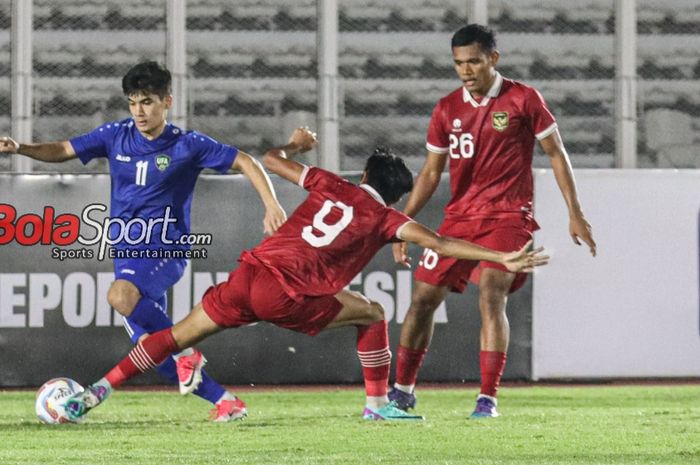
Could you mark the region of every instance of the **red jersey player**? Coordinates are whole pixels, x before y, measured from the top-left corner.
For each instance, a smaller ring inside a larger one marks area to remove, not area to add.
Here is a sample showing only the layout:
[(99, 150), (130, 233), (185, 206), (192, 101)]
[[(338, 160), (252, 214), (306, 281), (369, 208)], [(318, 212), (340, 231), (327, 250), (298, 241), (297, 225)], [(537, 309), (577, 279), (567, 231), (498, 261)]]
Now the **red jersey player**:
[[(453, 34), (451, 45), (455, 70), (464, 85), (441, 99), (434, 109), (427, 134), (427, 158), (403, 211), (410, 216), (417, 214), (436, 190), (445, 165), (448, 160), (451, 194), (439, 233), (459, 238), (501, 251), (516, 250), (529, 241), (538, 226), (533, 217), (533, 184), (531, 167), (535, 139), (549, 157), (554, 174), (569, 211), (570, 233), (575, 243), (585, 242), (595, 257), (596, 245), (578, 200), (572, 170), (554, 119), (538, 91), (524, 84), (503, 77), (494, 69), (499, 57), (493, 31), (472, 23)], [(524, 285), (526, 276), (489, 261), (466, 261), (448, 257), (430, 248), (426, 248), (415, 274), (416, 282), (411, 301), (402, 329), (397, 357), (396, 382), (388, 397), (405, 411), (416, 406), (414, 390), (418, 372), (432, 337), (434, 312), (449, 291), (463, 292), (470, 278), (479, 285), (479, 301), (482, 325), (480, 339), (481, 390), (472, 417), (496, 417), (496, 393), (505, 364), (510, 332), (506, 311), (507, 295)], [(394, 259), (408, 266), (405, 243), (394, 245)]]
[[(502, 264), (512, 271), (528, 271), (547, 262), (548, 257), (539, 254), (541, 249), (527, 253), (528, 243), (517, 252), (502, 253), (462, 241), (440, 236), (401, 213), (387, 206), (399, 200), (413, 185), (412, 175), (401, 159), (386, 152), (376, 152), (368, 160), (361, 184), (357, 186), (325, 170), (306, 166), (286, 158), (309, 149), (316, 143), (315, 134), (301, 127), (295, 131), (286, 146), (265, 152), (265, 166), (271, 171), (309, 191), (309, 196), (276, 232), (253, 249), (242, 254), (239, 267), (230, 274), (228, 281), (210, 288), (201, 301), (185, 319), (172, 328), (153, 334), (141, 342), (103, 378), (67, 402), (66, 411), (74, 421), (103, 401), (112, 390), (130, 377), (156, 366), (171, 353), (196, 344), (208, 336), (226, 328), (233, 328), (259, 321), (266, 321), (287, 329), (313, 335), (324, 329), (350, 325), (358, 326), (357, 352), (362, 366), (367, 397), (363, 418), (370, 420), (417, 420), (422, 418), (399, 409), (386, 398), (391, 355), (388, 345), (387, 323), (381, 306), (360, 294), (343, 289), (385, 243), (407, 240), (461, 259), (490, 260)], [(245, 404), (237, 398), (229, 419), (242, 418), (247, 413)], [(201, 358), (198, 369), (206, 362)]]

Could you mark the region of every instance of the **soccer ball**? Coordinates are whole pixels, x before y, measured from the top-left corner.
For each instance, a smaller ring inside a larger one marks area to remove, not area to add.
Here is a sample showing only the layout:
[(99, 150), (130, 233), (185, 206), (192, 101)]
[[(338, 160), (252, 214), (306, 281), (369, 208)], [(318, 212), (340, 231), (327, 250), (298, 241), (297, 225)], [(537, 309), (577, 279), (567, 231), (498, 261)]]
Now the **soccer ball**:
[(37, 392), (35, 405), (35, 409), (37, 416), (42, 423), (49, 424), (59, 424), (72, 422), (68, 417), (63, 406), (67, 399), (73, 395), (84, 391), (84, 388), (74, 380), (63, 377), (49, 380), (42, 385)]

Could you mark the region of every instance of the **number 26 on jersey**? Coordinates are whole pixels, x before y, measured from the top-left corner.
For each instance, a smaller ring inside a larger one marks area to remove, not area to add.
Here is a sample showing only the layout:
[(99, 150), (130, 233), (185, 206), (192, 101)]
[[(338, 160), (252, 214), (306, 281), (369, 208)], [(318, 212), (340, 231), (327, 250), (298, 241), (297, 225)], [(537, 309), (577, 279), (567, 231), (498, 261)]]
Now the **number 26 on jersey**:
[(449, 134), (449, 138), (450, 146), (449, 150), (451, 158), (456, 159), (466, 158), (464, 159), (472, 158), (474, 154), (474, 145), (472, 133), (463, 133), (459, 135), (455, 134)]

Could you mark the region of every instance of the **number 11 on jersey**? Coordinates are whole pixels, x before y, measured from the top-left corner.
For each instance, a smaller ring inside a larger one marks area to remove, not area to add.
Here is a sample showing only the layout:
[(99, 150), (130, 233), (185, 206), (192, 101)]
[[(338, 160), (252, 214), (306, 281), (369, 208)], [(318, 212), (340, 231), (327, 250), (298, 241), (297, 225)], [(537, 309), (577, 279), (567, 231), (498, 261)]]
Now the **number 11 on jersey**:
[(135, 183), (136, 185), (145, 186), (146, 184), (147, 167), (149, 162), (144, 160), (136, 162), (136, 170)]

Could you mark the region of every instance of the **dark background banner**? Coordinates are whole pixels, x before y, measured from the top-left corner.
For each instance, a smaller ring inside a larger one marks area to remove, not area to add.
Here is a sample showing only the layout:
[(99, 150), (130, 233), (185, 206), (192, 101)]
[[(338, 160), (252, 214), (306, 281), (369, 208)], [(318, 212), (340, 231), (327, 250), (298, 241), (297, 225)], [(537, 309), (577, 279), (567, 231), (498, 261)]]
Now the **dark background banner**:
[[(54, 376), (68, 376), (84, 383), (95, 381), (132, 347), (118, 315), (109, 308), (105, 296), (113, 277), (110, 259), (84, 258), (60, 260), (52, 257), (53, 245), (22, 246), (15, 242), (0, 246), (0, 365), (2, 386), (36, 386)], [(218, 380), (226, 384), (271, 383), (346, 383), (362, 381), (361, 370), (355, 351), (355, 328), (345, 328), (328, 331), (313, 338), (261, 323), (248, 327), (225, 331), (212, 337), (200, 346), (209, 360), (208, 371)], [(255, 246), (262, 238), (263, 206), (246, 178), (235, 175), (205, 175), (199, 179), (192, 208), (192, 231), (213, 234), (213, 244), (206, 247), (208, 258), (193, 260), (185, 275), (169, 296), (171, 310), (178, 319), (196, 302), (209, 284), (223, 280), (236, 265), (241, 250)], [(444, 307), (438, 310), (434, 339), (419, 378), (423, 381), (473, 381), (479, 378), (478, 362), (479, 318), (476, 290), (471, 286), (464, 295), (451, 294)], [(55, 208), (56, 213), (80, 214), (88, 204), (109, 202), (109, 177), (105, 175), (0, 175), (0, 203), (13, 205), (19, 215), (33, 213), (42, 216), (46, 205)], [(389, 247), (384, 247), (350, 287), (383, 304), (390, 323), (391, 349), (395, 352), (402, 321), (409, 303), (412, 284), (412, 273), (394, 264)], [(530, 282), (508, 300), (512, 334), (505, 379), (522, 379), (531, 377), (531, 350), (532, 286)], [(434, 197), (417, 219), (434, 229), (440, 224), (443, 207), (449, 196), (448, 182), (444, 179)], [(305, 197), (304, 189), (273, 177), (277, 193), (288, 213)], [(153, 373), (136, 378), (135, 384), (158, 384), (161, 380)], [(409, 247), (415, 268), (422, 252), (418, 247)], [(83, 245), (75, 244), (61, 249), (84, 249)], [(83, 234), (95, 235), (93, 230), (84, 228)], [(97, 247), (88, 247), (96, 256)]]

